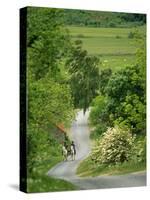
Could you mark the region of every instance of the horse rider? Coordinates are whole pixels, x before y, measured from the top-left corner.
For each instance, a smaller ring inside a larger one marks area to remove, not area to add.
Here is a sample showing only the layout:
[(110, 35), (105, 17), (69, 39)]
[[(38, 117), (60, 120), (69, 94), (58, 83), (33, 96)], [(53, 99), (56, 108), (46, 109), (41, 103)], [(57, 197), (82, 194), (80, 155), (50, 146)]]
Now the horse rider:
[(76, 155), (76, 149), (74, 141), (72, 141), (71, 144), (71, 149), (72, 147), (74, 151), (74, 155)]

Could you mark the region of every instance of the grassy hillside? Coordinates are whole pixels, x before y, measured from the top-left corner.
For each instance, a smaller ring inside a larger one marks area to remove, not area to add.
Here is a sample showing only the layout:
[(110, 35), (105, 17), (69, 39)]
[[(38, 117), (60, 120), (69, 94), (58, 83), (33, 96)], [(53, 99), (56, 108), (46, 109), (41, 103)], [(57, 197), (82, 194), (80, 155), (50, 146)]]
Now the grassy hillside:
[(70, 190), (75, 190), (78, 188), (69, 182), (64, 180), (54, 178), (47, 175), (48, 170), (56, 164), (61, 161), (61, 158), (59, 157), (55, 157), (57, 158), (51, 158), (51, 159), (46, 161), (41, 164), (38, 165), (35, 172), (34, 173), (32, 177), (33, 178), (28, 178), (27, 181), (28, 185), (28, 189), (27, 189), (29, 193), (32, 192), (32, 193), (37, 192), (46, 192)]
[(90, 159), (85, 159), (80, 165), (77, 170), (77, 174), (82, 177), (89, 177), (89, 176), (93, 177), (103, 175), (121, 175), (136, 172), (145, 171), (146, 169), (146, 163), (141, 163), (127, 162), (122, 164), (112, 165), (113, 166), (104, 165), (94, 166)]
[[(69, 190), (73, 190), (78, 189), (74, 185), (67, 181), (51, 177), (47, 175), (47, 172), (55, 165), (63, 160), (62, 154), (61, 151), (61, 147), (59, 139), (57, 140), (53, 137), (51, 135), (49, 146), (49, 155), (47, 159), (43, 160), (37, 161), (34, 163), (34, 167), (32, 171), (30, 174), (29, 178), (27, 178), (27, 186), (28, 186), (27, 190), (29, 193), (34, 192), (41, 192), (58, 191)], [(59, 134), (55, 132), (54, 134), (58, 135), (56, 134)], [(55, 130), (53, 129), (52, 129), (53, 131)], [(49, 131), (50, 133), (50, 128)]]
[[(133, 28), (103, 28), (85, 27), (81, 27), (69, 26), (68, 28), (71, 35), (73, 41), (76, 40), (82, 40), (83, 44), (83, 48), (87, 50), (89, 54), (94, 55), (96, 55), (100, 57), (101, 65), (101, 67), (106, 68), (110, 67), (114, 70), (116, 70), (127, 65), (133, 64), (135, 61), (135, 56), (137, 45), (137, 44), (134, 39), (131, 39), (128, 37), (130, 33), (135, 31), (136, 30)], [(145, 26), (141, 26), (137, 28), (136, 29), (139, 33), (145, 33)]]

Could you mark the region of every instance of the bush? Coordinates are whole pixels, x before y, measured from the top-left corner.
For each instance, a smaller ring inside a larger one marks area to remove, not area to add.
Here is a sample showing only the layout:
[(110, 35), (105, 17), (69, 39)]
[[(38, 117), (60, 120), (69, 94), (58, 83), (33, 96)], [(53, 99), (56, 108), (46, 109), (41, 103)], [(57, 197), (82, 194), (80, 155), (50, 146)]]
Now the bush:
[(28, 174), (28, 178), (32, 176), (33, 172), (37, 169), (37, 166), (44, 163), (45, 161), (50, 160), (56, 159), (61, 160), (62, 155), (61, 154), (61, 145), (58, 139), (54, 137), (51, 131), (52, 130), (47, 131), (41, 128), (39, 128), (30, 125), (27, 130), (28, 131), (27, 138), (27, 164)]
[(98, 124), (92, 132), (91, 131), (90, 138), (93, 139), (98, 139), (107, 129), (107, 128), (105, 123), (102, 123)]
[(133, 154), (132, 159), (134, 162), (141, 162), (146, 163), (146, 137), (139, 137), (135, 142)]
[(104, 118), (104, 114), (105, 110), (104, 110), (106, 106), (106, 98), (103, 96), (98, 96), (94, 99), (93, 100), (91, 106), (92, 106), (91, 108), (90, 117), (89, 117), (91, 125), (93, 126), (97, 126), (98, 125), (99, 127), (100, 122), (102, 125)]
[(78, 33), (77, 38), (84, 38), (84, 35), (83, 34), (79, 34)]
[(128, 34), (128, 38), (131, 39), (136, 38), (137, 39), (141, 39), (142, 37), (141, 33), (137, 30), (133, 30), (135, 31), (130, 31)]
[(122, 36), (116, 35), (116, 39), (120, 39), (121, 37)]
[(108, 27), (112, 27), (112, 28), (116, 27), (116, 24), (114, 22), (110, 22), (108, 25)]
[(135, 35), (134, 32), (133, 33), (132, 31), (128, 33), (128, 37), (129, 39), (133, 39)]
[(120, 128), (119, 126), (115, 126), (114, 128), (108, 128), (106, 132), (103, 135), (97, 142), (97, 144), (94, 148), (91, 154), (91, 159), (97, 163), (102, 164), (112, 164), (123, 163), (124, 161), (128, 161), (132, 153), (133, 144), (134, 144), (135, 137), (133, 137), (129, 130), (124, 128)]

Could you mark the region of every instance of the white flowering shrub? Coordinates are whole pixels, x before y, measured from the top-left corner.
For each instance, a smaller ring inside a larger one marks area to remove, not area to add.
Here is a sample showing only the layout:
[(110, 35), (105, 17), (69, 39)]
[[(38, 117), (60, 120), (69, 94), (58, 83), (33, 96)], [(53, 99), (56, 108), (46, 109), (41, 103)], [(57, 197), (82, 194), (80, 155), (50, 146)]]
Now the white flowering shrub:
[(133, 137), (129, 130), (118, 127), (120, 126), (116, 126), (113, 128), (108, 128), (107, 130), (99, 140), (97, 140), (97, 143), (93, 150), (91, 154), (91, 159), (97, 163), (102, 164), (112, 164), (121, 163), (128, 160), (130, 157), (132, 153), (132, 148), (134, 143), (135, 137), (134, 135)]

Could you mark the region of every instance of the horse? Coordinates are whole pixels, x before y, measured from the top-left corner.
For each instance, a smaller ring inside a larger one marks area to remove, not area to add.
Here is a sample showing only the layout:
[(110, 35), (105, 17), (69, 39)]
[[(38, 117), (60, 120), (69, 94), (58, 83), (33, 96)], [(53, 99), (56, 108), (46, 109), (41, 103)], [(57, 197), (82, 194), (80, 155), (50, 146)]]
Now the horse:
[(67, 161), (68, 153), (68, 152), (65, 146), (63, 146), (62, 149), (63, 160), (66, 161)]

